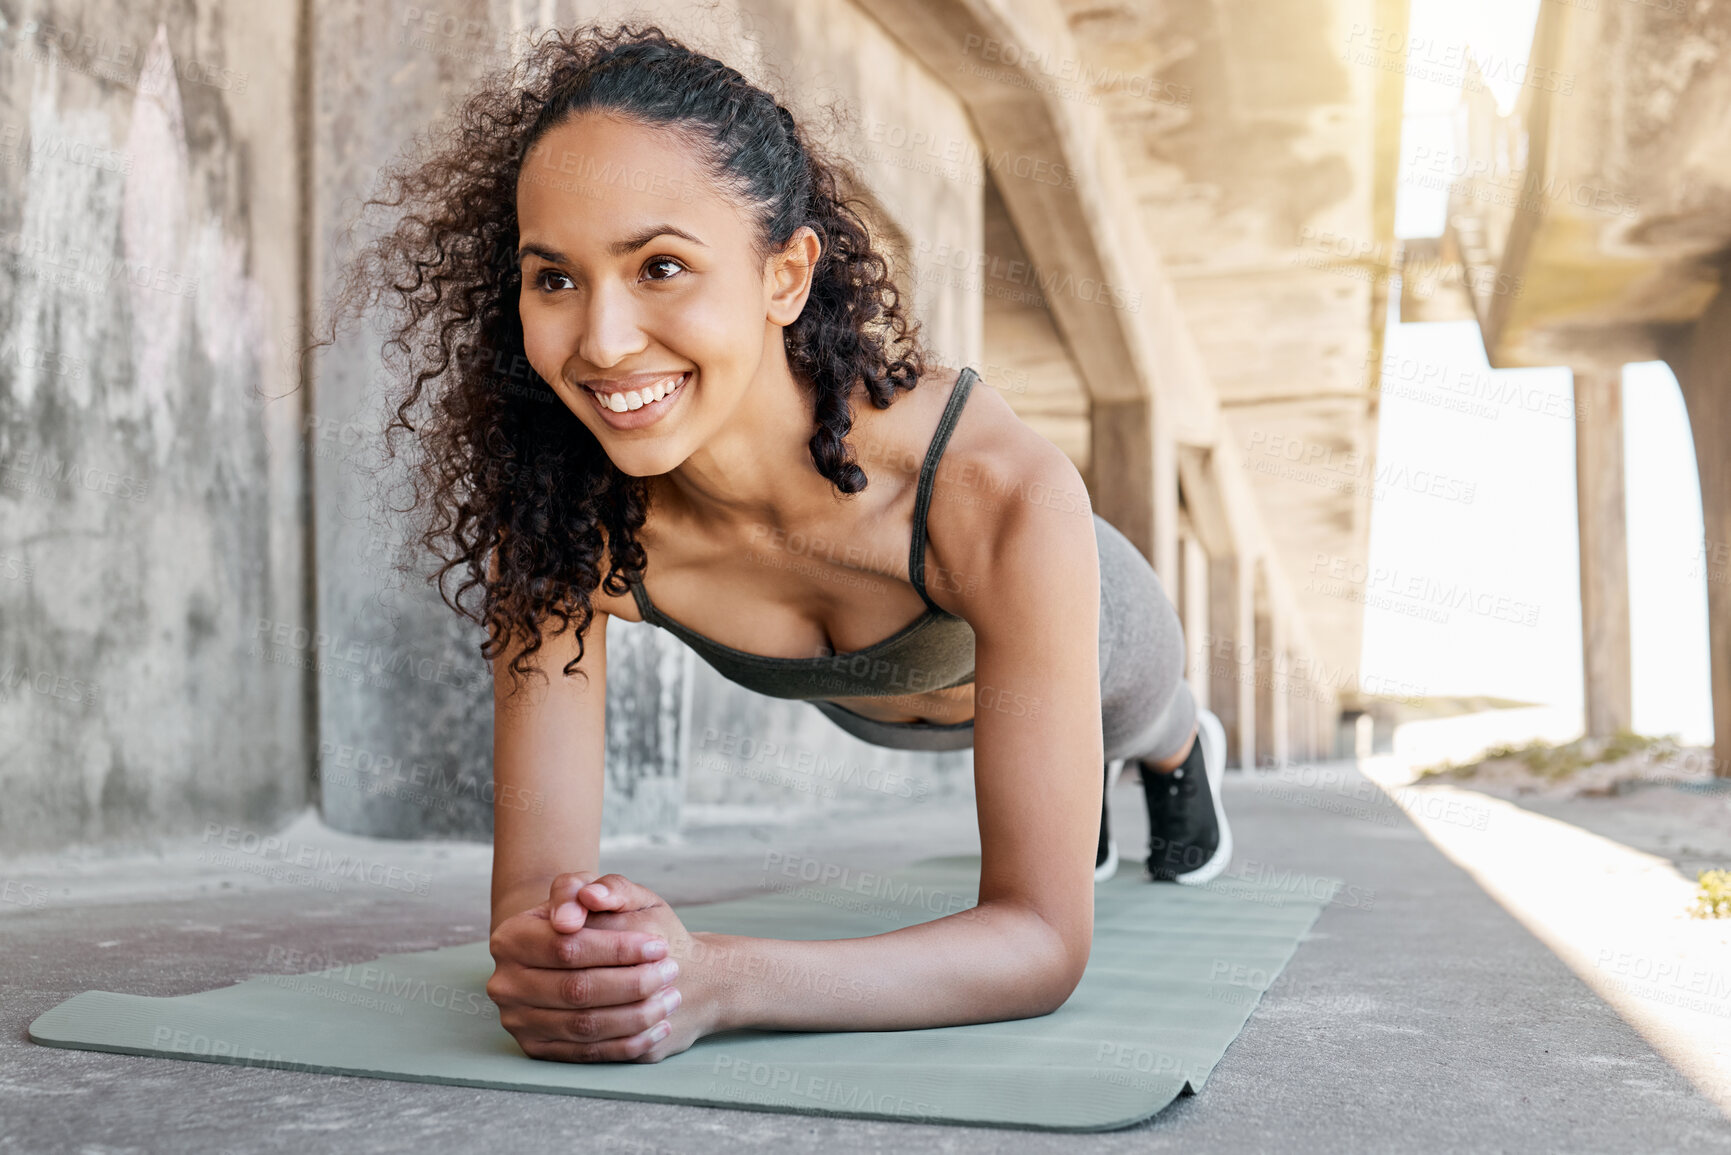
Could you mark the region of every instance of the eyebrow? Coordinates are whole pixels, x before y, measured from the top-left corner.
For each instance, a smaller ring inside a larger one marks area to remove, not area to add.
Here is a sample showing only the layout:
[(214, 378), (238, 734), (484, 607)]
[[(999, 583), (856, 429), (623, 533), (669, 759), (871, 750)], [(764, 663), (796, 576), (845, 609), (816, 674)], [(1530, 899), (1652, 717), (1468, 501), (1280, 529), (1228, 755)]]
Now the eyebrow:
[[(693, 234), (670, 224), (662, 223), (650, 226), (633, 235), (611, 243), (608, 247), (609, 253), (616, 257), (627, 255), (645, 246), (658, 237), (665, 235), (677, 236), (702, 247), (709, 247)], [(532, 255), (552, 263), (568, 263), (564, 254), (535, 243), (531, 242), (521, 245), (517, 253), (519, 262), (526, 256)]]

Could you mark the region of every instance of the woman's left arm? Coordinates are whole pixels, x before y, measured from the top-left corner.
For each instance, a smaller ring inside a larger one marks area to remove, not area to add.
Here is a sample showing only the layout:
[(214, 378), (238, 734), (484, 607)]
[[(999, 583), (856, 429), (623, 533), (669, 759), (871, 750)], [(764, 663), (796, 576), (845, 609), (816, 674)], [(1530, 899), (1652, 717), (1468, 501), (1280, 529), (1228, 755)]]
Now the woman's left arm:
[(702, 936), (727, 967), (763, 975), (763, 981), (732, 985), (720, 1018), (729, 1025), (777, 1029), (898, 1029), (1023, 1018), (1052, 1012), (1068, 998), (1082, 976), (1090, 951), (1093, 920), (1093, 869), (1104, 784), (1098, 657), (1099, 569), (1091, 507), (1080, 476), (1062, 452), (1028, 431), (1018, 464), (942, 470), (929, 517), (928, 594), (969, 621), (976, 636), (974, 775), (981, 849), (979, 905), (929, 922), (867, 938), (829, 941), (792, 941)]
[(606, 901), (580, 891), (583, 904), (608, 910), (591, 923), (666, 933), (688, 1006), (670, 1016), (674, 1036), (647, 1059), (685, 1049), (697, 1037), (725, 1029), (838, 1030), (902, 1029), (1035, 1017), (1059, 1008), (1079, 982), (1089, 955), (1093, 917), (1093, 867), (1104, 784), (1098, 660), (1098, 557), (1090, 506), (1081, 479), (1066, 456), (1030, 432), (1012, 481), (989, 468), (942, 475), (932, 510), (927, 586), (934, 601), (969, 620), (976, 637), (974, 767), (981, 849), (979, 905), (931, 921), (862, 939), (797, 941), (687, 932), (653, 894), (615, 875), (597, 881), (612, 892)]

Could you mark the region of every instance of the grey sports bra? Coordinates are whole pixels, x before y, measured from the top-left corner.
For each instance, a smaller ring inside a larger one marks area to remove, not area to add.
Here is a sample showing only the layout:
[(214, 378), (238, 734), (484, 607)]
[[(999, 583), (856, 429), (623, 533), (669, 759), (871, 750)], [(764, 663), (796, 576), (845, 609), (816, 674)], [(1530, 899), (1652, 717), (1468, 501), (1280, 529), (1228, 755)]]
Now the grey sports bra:
[(769, 657), (735, 649), (698, 634), (656, 610), (641, 582), (628, 583), (643, 619), (676, 635), (728, 679), (766, 696), (805, 700), (906, 695), (970, 684), (974, 679), (975, 636), (966, 619), (941, 609), (927, 594), (924, 580), (927, 517), (937, 466), (976, 377), (971, 367), (962, 369), (924, 459), (917, 488), (909, 560), (909, 580), (929, 607), (921, 616), (886, 639), (860, 650), (805, 658)]

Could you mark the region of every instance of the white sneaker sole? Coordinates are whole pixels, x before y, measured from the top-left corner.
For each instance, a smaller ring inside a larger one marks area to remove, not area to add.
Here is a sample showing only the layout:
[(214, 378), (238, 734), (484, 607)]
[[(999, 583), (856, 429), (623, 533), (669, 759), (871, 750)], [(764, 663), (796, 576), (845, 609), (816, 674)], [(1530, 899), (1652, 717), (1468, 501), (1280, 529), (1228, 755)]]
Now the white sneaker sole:
[[(1108, 855), (1106, 861), (1096, 867), (1095, 882), (1099, 883), (1108, 880), (1114, 876), (1119, 866), (1120, 860), (1116, 840), (1108, 835)], [(1126, 762), (1122, 758), (1108, 762), (1105, 789), (1109, 807), (1109, 796)]]
[(1194, 870), (1175, 876), (1175, 882), (1186, 885), (1202, 885), (1219, 876), (1229, 864), (1233, 850), (1232, 836), (1223, 804), (1222, 791), (1226, 750), (1224, 728), (1217, 716), (1205, 709), (1199, 711), (1197, 741), (1201, 743), (1205, 769), (1220, 836), (1217, 848), (1209, 860)]
[(1117, 845), (1114, 839), (1108, 838), (1108, 856), (1105, 862), (1096, 867), (1094, 882), (1099, 883), (1111, 879), (1117, 872), (1120, 861)]

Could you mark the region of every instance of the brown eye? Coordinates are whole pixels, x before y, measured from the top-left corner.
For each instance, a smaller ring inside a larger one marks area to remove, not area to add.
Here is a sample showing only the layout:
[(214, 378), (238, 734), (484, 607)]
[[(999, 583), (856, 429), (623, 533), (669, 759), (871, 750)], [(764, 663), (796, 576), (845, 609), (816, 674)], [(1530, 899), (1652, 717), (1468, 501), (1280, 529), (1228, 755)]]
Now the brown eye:
[[(536, 274), (534, 282), (537, 288), (544, 292), (551, 292), (571, 285), (570, 279), (566, 275), (555, 270), (545, 269)], [(560, 284), (550, 283), (555, 279), (564, 283)]]
[[(683, 265), (677, 260), (667, 257), (657, 257), (646, 263), (644, 269), (647, 279), (664, 281), (671, 278), (684, 269)], [(654, 270), (658, 269), (669, 269), (674, 270), (663, 275), (655, 275)]]

